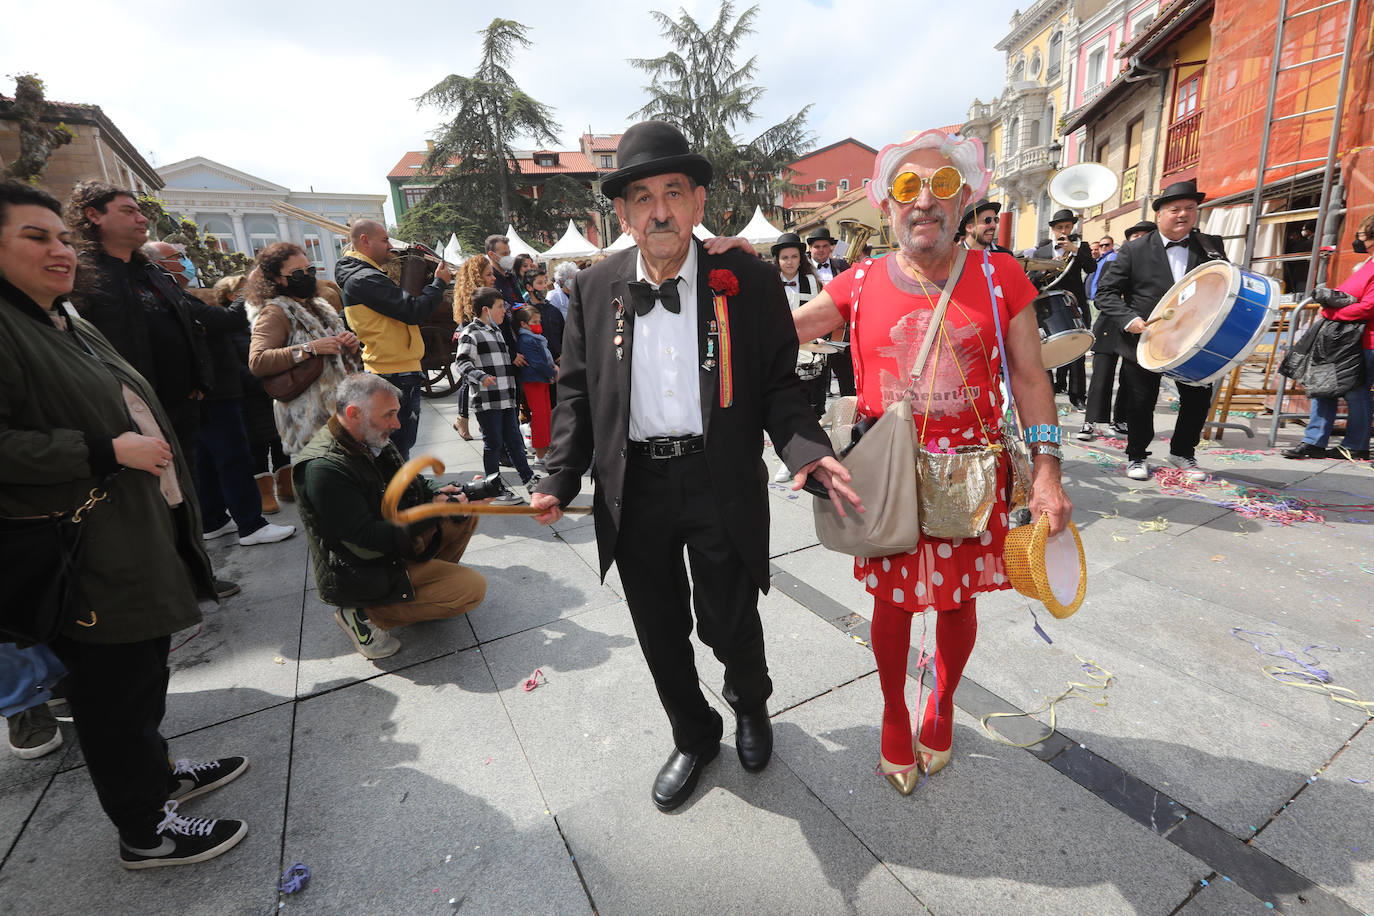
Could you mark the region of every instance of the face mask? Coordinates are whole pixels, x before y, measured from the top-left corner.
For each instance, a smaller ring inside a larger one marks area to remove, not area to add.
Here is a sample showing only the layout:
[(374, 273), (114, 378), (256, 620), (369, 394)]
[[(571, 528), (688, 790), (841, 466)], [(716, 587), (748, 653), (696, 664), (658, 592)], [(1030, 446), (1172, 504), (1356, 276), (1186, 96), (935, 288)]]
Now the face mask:
[(1356, 239), (1352, 242), (1352, 250), (1357, 253), (1367, 253), (1367, 244), (1364, 240)]
[(529, 329), (535, 334), (542, 334), (542, 325), (538, 323), (533, 323), (529, 325)]
[(499, 261), (499, 265), (502, 270), (508, 272), (512, 269), (514, 262), (514, 256), (510, 255), (501, 258)]
[(185, 277), (190, 285), (196, 285), (196, 269), (192, 261), (187, 257), (183, 255), (179, 260), (183, 268)]
[(317, 281), (315, 276), (311, 274), (289, 276), (283, 286), (288, 295), (298, 298), (313, 298), (317, 290)]

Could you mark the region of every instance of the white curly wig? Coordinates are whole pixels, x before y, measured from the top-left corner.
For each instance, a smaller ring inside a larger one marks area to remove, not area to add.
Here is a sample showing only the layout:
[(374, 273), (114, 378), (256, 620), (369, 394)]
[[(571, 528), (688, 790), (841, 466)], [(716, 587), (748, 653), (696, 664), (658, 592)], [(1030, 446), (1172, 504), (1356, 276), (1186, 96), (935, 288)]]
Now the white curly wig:
[(874, 206), (880, 208), (901, 163), (913, 152), (923, 149), (936, 149), (954, 165), (964, 177), (967, 186), (971, 191), (970, 199), (975, 200), (985, 196), (991, 177), (991, 171), (986, 168), (983, 144), (979, 139), (962, 137), (956, 134), (947, 134), (937, 129), (930, 129), (899, 143), (889, 144), (882, 149), (876, 158), (874, 175), (868, 186), (867, 194)]

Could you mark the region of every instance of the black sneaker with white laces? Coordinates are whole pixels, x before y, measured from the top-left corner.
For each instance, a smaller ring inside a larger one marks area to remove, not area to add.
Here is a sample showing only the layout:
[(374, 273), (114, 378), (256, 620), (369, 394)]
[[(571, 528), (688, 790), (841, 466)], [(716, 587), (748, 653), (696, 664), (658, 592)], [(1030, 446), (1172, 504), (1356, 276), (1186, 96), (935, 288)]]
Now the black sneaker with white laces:
[(177, 802), (185, 801), (215, 790), (239, 777), (248, 767), (248, 759), (242, 756), (232, 756), (211, 761), (195, 762), (184, 759), (176, 761), (171, 775), (178, 781), (178, 785), (170, 791), (168, 797)]
[(178, 801), (168, 800), (163, 810), (165, 816), (155, 829), (160, 843), (150, 848), (134, 847), (120, 840), (120, 857), (123, 867), (131, 870), (199, 863), (218, 856), (239, 843), (247, 833), (247, 825), (243, 821), (227, 819), (189, 818), (177, 814)]

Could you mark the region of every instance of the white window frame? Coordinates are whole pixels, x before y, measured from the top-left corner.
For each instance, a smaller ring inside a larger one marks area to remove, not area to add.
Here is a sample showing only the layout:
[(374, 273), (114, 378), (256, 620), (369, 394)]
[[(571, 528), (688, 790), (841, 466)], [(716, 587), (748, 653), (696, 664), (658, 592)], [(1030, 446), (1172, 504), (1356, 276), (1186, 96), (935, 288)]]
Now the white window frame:
[[(1108, 40), (1105, 36), (1087, 49), (1084, 58), (1084, 89), (1085, 93), (1101, 88), (1107, 83), (1110, 67), (1110, 61), (1108, 53)], [(1099, 52), (1102, 56), (1101, 70), (1097, 82), (1092, 82), (1092, 66), (1093, 56)]]
[(826, 180), (822, 178), (823, 179), (817, 179), (815, 183), (815, 192), (825, 192), (827, 189), (827, 184)]
[(841, 192), (848, 192), (850, 189), (850, 184), (848, 178), (839, 180), (839, 188)]
[(1143, 27), (1147, 28), (1152, 21), (1158, 16), (1160, 6), (1157, 2), (1130, 12), (1129, 23), (1130, 32), (1127, 37), (1128, 42), (1133, 40), (1143, 32), (1142, 24), (1143, 19)]

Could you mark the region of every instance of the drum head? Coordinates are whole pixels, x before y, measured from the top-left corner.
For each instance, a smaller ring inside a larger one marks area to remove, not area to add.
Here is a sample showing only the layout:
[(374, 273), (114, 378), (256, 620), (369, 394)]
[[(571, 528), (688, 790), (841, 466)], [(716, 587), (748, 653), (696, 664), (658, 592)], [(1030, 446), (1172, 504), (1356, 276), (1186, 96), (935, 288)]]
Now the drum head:
[(1073, 362), (1087, 353), (1091, 348), (1094, 341), (1094, 336), (1091, 331), (1079, 330), (1057, 334), (1042, 341), (1041, 351), (1043, 367), (1047, 370), (1053, 370)]
[(1199, 343), (1209, 338), (1213, 329), (1227, 307), (1235, 276), (1232, 265), (1224, 262), (1212, 262), (1200, 266), (1189, 273), (1169, 290), (1152, 311), (1150, 319), (1158, 318), (1168, 309), (1174, 309), (1174, 316), (1149, 325), (1141, 336), (1137, 351), (1139, 363), (1142, 367), (1158, 372), (1181, 357), (1189, 355)]

